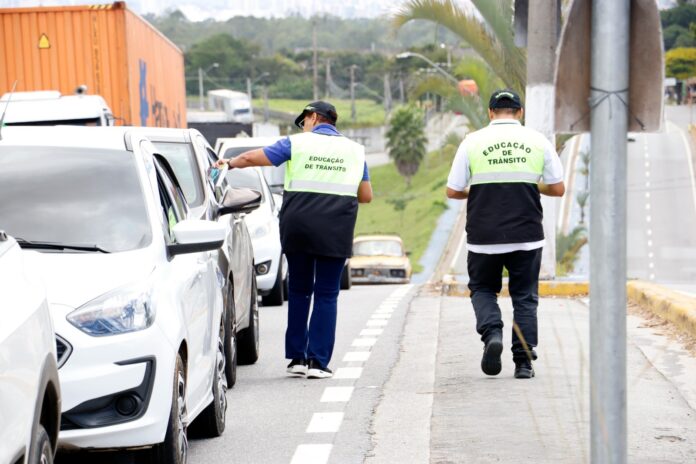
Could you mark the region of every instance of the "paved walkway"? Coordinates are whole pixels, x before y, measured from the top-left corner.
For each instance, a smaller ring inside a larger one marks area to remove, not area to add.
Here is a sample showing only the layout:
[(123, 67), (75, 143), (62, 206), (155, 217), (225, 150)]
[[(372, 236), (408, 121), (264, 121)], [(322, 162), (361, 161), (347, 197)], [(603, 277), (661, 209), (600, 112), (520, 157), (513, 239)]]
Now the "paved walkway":
[[(475, 322), (470, 299), (457, 297), (441, 297), (424, 289), (412, 303), (406, 323), (400, 358), (393, 370), (374, 420), (374, 450), (366, 462), (371, 464), (392, 462), (435, 463), (589, 463), (589, 309), (582, 301), (561, 299), (542, 299), (539, 307), (540, 343), (538, 350), (540, 357), (535, 366), (537, 377), (531, 380), (513, 379), (513, 365), (509, 351), (503, 352), (503, 373), (493, 378), (483, 375), (479, 367), (482, 347), (474, 328)], [(676, 343), (657, 333), (654, 326), (635, 316), (628, 318), (628, 381), (629, 463), (693, 463), (696, 450), (696, 360)], [(501, 301), (506, 324), (505, 341), (509, 347), (512, 313), (510, 300), (504, 297)], [(412, 418), (404, 420), (404, 409), (412, 411)]]

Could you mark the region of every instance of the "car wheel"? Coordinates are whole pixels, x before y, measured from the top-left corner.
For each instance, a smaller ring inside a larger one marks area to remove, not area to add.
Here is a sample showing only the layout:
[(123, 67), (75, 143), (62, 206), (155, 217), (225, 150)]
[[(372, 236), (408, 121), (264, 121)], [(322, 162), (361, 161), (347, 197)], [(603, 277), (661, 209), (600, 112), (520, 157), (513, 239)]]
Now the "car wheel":
[(263, 297), (263, 306), (279, 306), (283, 304), (284, 298), (284, 285), (282, 277), (282, 259), (278, 267), (278, 271), (274, 286), (273, 287), (268, 295)]
[(225, 431), (225, 418), (227, 406), (226, 394), (227, 390), (227, 384), (225, 364), (225, 322), (221, 321), (218, 339), (215, 365), (213, 371), (213, 400), (202, 412), (191, 425), (189, 431), (192, 437), (210, 438), (219, 437)]
[(53, 464), (53, 454), (52, 447), (49, 436), (44, 427), (39, 423), (38, 425), (32, 441), (32, 454), (27, 462), (30, 464)]
[(348, 266), (344, 266), (340, 282), (340, 289), (343, 290), (347, 290), (351, 288), (352, 284), (352, 279), (350, 273), (349, 267)]
[(252, 286), (251, 299), (249, 313), (249, 326), (238, 334), (238, 357), (239, 363), (244, 365), (253, 364), (258, 360), (259, 354), (259, 320), (258, 297), (255, 275), (252, 275)]
[(231, 281), (228, 288), (226, 312), (224, 344), (225, 364), (225, 372), (228, 388), (232, 388), (236, 384), (237, 366), (237, 351), (236, 314), (236, 308), (234, 298), (234, 291)]
[(183, 360), (179, 354), (177, 354), (174, 374), (173, 378), (172, 399), (169, 418), (164, 441), (153, 448), (153, 462), (160, 464), (185, 464), (187, 459), (188, 445), (187, 433), (185, 420), (187, 415), (186, 398), (186, 380)]

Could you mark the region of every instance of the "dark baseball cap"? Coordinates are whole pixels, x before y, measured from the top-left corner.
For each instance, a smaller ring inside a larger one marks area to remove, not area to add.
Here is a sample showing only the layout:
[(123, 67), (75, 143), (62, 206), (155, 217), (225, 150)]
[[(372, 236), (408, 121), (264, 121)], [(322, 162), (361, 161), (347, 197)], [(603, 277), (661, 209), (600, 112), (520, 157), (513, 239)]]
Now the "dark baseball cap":
[(301, 114), (295, 119), (295, 124), (298, 128), (302, 129), (301, 124), (305, 117), (309, 113), (315, 113), (323, 116), (328, 119), (331, 123), (335, 125), (338, 117), (336, 109), (332, 104), (322, 101), (317, 101), (308, 104), (303, 110)]
[(489, 102), (489, 109), (511, 108), (512, 109), (521, 109), (522, 107), (521, 99), (517, 93), (510, 89), (503, 89), (497, 90), (491, 95)]

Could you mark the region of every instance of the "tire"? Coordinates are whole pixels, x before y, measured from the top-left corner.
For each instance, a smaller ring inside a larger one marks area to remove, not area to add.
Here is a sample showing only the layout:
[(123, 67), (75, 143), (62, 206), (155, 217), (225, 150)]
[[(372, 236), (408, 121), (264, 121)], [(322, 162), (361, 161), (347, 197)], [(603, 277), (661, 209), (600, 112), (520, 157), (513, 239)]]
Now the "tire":
[(249, 313), (249, 326), (245, 329), (239, 332), (238, 337), (238, 358), (239, 364), (246, 365), (253, 364), (259, 359), (259, 321), (258, 298), (256, 283), (256, 277), (252, 273), (252, 286), (251, 299)]
[(32, 451), (28, 461), (29, 464), (52, 464), (54, 456), (51, 442), (49, 436), (42, 424), (38, 424), (32, 442)]
[(343, 290), (347, 290), (351, 288), (352, 284), (352, 279), (350, 274), (350, 270), (348, 266), (344, 266), (341, 277), (340, 284), (340, 289)]
[(172, 400), (170, 410), (170, 415), (168, 423), (164, 442), (157, 444), (152, 450), (152, 462), (158, 464), (185, 464), (187, 459), (188, 445), (187, 433), (185, 421), (187, 413), (186, 408), (186, 381), (184, 364), (181, 356), (177, 354), (173, 379), (172, 392)]
[(284, 285), (282, 277), (282, 260), (281, 258), (276, 278), (274, 285), (269, 294), (262, 298), (264, 306), (279, 306), (283, 304), (284, 300)]
[(225, 354), (225, 372), (228, 388), (232, 388), (236, 384), (237, 372), (237, 363), (238, 349), (236, 327), (236, 308), (234, 298), (234, 289), (230, 278), (226, 305), (225, 322), (224, 352)]
[(215, 366), (213, 370), (213, 400), (201, 413), (190, 426), (189, 433), (192, 437), (201, 438), (212, 438), (219, 437), (225, 431), (225, 421), (227, 406), (226, 394), (227, 390), (227, 384), (225, 364), (225, 322), (221, 321), (219, 332), (217, 347)]

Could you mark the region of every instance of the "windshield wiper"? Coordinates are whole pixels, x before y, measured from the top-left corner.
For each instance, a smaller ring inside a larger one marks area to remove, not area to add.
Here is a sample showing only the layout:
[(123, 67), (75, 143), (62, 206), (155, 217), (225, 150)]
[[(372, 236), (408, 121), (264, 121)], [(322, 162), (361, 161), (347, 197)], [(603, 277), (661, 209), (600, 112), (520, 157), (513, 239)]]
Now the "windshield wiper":
[(64, 250), (71, 250), (106, 253), (110, 253), (111, 252), (96, 245), (71, 244), (52, 242), (30, 241), (20, 238), (16, 238), (17, 243), (19, 244), (21, 248), (34, 249)]

